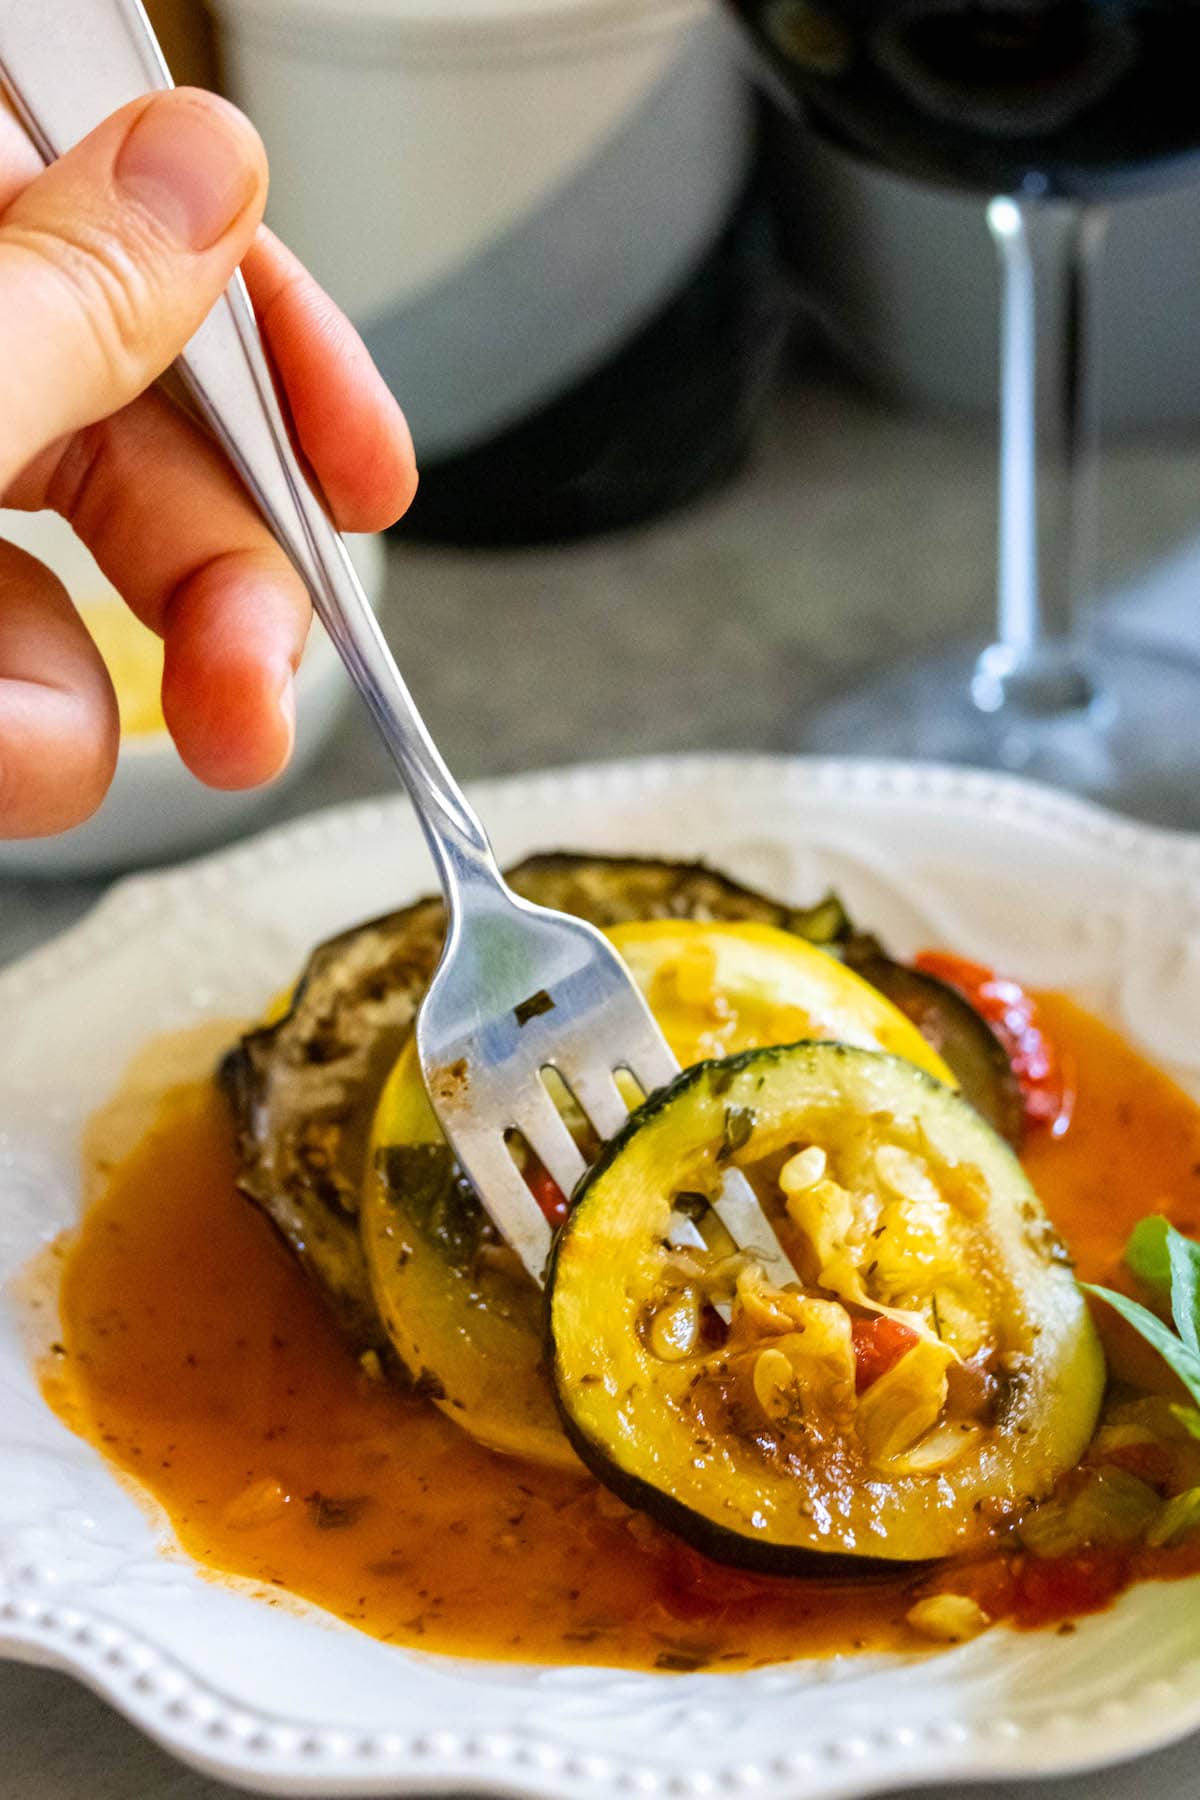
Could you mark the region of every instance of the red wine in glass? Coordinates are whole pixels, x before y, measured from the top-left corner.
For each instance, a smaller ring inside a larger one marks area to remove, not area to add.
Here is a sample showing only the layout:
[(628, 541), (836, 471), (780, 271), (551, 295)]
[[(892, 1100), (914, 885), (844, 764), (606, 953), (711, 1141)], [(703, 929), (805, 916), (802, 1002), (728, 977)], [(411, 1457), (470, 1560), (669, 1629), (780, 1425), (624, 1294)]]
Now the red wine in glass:
[(1200, 6), (1181, 0), (1013, 0), (1008, 4), (973, 4), (968, 0), (863, 0), (732, 0), (772, 67), (826, 135), (859, 154), (918, 179), (1011, 196), (1032, 189), (1039, 195), (1092, 201), (1171, 174), (1186, 175), (1188, 157), (1200, 148)]

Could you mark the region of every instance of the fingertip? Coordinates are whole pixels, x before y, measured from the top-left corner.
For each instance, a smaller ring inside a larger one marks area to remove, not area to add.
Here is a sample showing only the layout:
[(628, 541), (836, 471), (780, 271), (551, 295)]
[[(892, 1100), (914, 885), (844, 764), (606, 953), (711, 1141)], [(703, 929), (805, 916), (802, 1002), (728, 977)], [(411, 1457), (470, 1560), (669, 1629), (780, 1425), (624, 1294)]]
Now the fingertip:
[(417, 492), (418, 474), (412, 440), (405, 414), (371, 366), (380, 391), (362, 420), (360, 442), (352, 447), (346, 467), (323, 485), (340, 530), (356, 533), (373, 533), (386, 530), (406, 514)]
[(201, 676), (196, 659), (185, 654), (165, 658), (163, 690), (163, 714), (182, 761), (197, 778), (215, 789), (235, 791), (268, 784), (282, 774), (290, 760), (295, 734), (294, 704), (290, 700), (293, 676), (289, 667), (282, 672), (246, 656), (204, 657)]
[(282, 773), (291, 757), (296, 727), (294, 672), (302, 653), (308, 620), (307, 603), (293, 574), (244, 556), (202, 570), (188, 582), (172, 604), (165, 642), (162, 699), (165, 719), (183, 762), (202, 782), (219, 789), (238, 790), (270, 783)]
[[(326, 298), (315, 289), (306, 315), (293, 320), (286, 352), (284, 377), (300, 441), (314, 469), (340, 529), (353, 532), (373, 532), (389, 528), (408, 510), (417, 489), (417, 473), (414, 447), (406, 416), (352, 326), (333, 307), (318, 323), (319, 303)], [(339, 396), (337, 408), (330, 407), (330, 395)]]
[(267, 153), (258, 129), (246, 113), (232, 101), (211, 89), (187, 84), (181, 84), (165, 92), (161, 98), (199, 108), (226, 122), (229, 127), (243, 139), (248, 155), (255, 157), (265, 180), (268, 166)]
[(0, 685), (0, 838), (25, 839), (54, 836), (83, 824), (96, 813), (107, 794), (115, 772), (119, 739), (114, 703), (111, 714), (91, 697), (29, 682), (1, 680)]
[(5, 543), (0, 543), (0, 838), (30, 838), (54, 835), (84, 822), (98, 809), (112, 781), (119, 747), (119, 721), (116, 699), (108, 673), (60, 581), (35, 559)]
[(0, 410), (0, 489), (53, 441), (118, 412), (162, 374), (196, 332), (245, 254), (261, 217), (268, 185), (262, 140), (235, 107), (201, 90), (178, 90), (140, 97), (109, 117), (19, 191), (0, 217), (0, 256), (3, 260), (0, 333), (5, 355), (4, 407)]
[(296, 433), (341, 529), (356, 532), (377, 532), (395, 523), (409, 507), (417, 489), (416, 457), (407, 418), (353, 325), (286, 247), (263, 228), (243, 265), (260, 322), (289, 402)]
[(134, 119), (113, 162), (113, 178), (125, 202), (134, 202), (165, 233), (174, 249), (198, 253), (212, 249), (249, 213), (256, 224), (265, 203), (268, 165), (260, 136), (243, 114), (219, 97), (198, 89), (178, 89), (156, 94)]

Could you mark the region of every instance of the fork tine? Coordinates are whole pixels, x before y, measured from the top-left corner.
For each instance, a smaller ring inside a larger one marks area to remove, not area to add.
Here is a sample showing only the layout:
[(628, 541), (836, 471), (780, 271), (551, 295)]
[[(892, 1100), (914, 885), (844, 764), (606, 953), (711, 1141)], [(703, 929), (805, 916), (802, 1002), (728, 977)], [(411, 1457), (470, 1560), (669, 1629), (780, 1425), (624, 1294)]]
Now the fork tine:
[(544, 1085), (538, 1081), (522, 1090), (512, 1108), (512, 1124), (519, 1130), (564, 1194), (568, 1198), (588, 1166)]
[(638, 1084), (646, 1096), (673, 1081), (680, 1073), (679, 1064), (653, 1018), (647, 1015), (646, 1029), (638, 1033), (636, 1039), (631, 1031), (628, 1035), (628, 1043), (622, 1045), (622, 1054), (618, 1066), (628, 1072)]
[[(416, 1040), (430, 1101), (457, 1156), (497, 1227), (538, 1282), (542, 1281), (552, 1233), (510, 1153), (506, 1136), (516, 1130), (566, 1196), (571, 1196), (587, 1168), (544, 1079), (551, 1069), (562, 1079), (602, 1139), (610, 1140), (623, 1128), (629, 1113), (616, 1076), (628, 1071), (647, 1097), (676, 1079), (680, 1070), (669, 1043), (612, 944), (595, 927), (516, 898), (494, 870), (470, 865), (472, 930), (452, 934), (416, 1017)], [(736, 1243), (757, 1252), (776, 1279), (789, 1282), (796, 1276), (744, 1175), (730, 1170), (714, 1207)], [(681, 1241), (704, 1240), (693, 1224), (677, 1219), (672, 1233)]]
[(796, 1282), (797, 1271), (783, 1249), (748, 1179), (738, 1169), (728, 1169), (725, 1175), (721, 1194), (713, 1203), (713, 1209), (736, 1243), (743, 1249), (756, 1252), (767, 1275), (782, 1286)]
[(601, 1139), (609, 1139), (620, 1130), (628, 1117), (629, 1109), (618, 1088), (611, 1072), (599, 1064), (587, 1066), (557, 1058), (555, 1064), (574, 1097), (591, 1122)]
[[(747, 1178), (738, 1169), (727, 1170), (721, 1194), (713, 1201), (714, 1211), (739, 1246), (759, 1252), (765, 1272), (783, 1286), (796, 1280), (796, 1270), (785, 1253)], [(623, 1126), (629, 1111), (611, 1074), (598, 1064), (580, 1067), (567, 1059), (557, 1059), (563, 1078), (603, 1139), (611, 1137)], [(680, 1224), (672, 1234), (673, 1243), (704, 1243), (703, 1236), (693, 1227), (685, 1228)], [(644, 1054), (641, 1067), (657, 1067), (657, 1046), (652, 1044), (649, 1062)]]
[[(736, 1243), (759, 1251), (765, 1272), (783, 1286), (796, 1280), (796, 1270), (784, 1251), (747, 1178), (737, 1169), (726, 1171), (721, 1195), (713, 1202), (715, 1212)], [(680, 1070), (655, 1020), (648, 1015), (645, 1029), (637, 1033), (636, 1054), (623, 1058), (622, 1066), (627, 1067), (648, 1095), (655, 1087), (671, 1082)]]
[(488, 1127), (473, 1129), (468, 1125), (447, 1127), (445, 1119), (442, 1124), (456, 1158), (478, 1194), (485, 1197), (488, 1216), (540, 1286), (552, 1238), (551, 1227), (517, 1167), (500, 1131)]

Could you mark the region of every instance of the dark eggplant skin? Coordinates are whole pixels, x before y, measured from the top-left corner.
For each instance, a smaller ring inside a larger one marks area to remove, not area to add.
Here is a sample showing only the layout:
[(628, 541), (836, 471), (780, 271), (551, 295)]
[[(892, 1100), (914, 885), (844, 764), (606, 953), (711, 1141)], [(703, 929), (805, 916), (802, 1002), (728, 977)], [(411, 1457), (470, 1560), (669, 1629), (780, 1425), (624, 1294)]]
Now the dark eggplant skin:
[(236, 1126), (240, 1192), (265, 1211), (317, 1286), (353, 1348), (389, 1356), (387, 1336), (375, 1310), (357, 1224), (359, 1187), (376, 1097), (407, 1036), (417, 1001), (435, 967), (442, 934), (441, 903), (425, 899), (402, 911), (347, 931), (314, 950), (284, 1016), (245, 1035), (219, 1066), (218, 1079), (231, 1104)]
[(873, 936), (852, 933), (838, 946), (841, 959), (895, 1005), (941, 1055), (954, 1074), (963, 1095), (1000, 1136), (1017, 1149), (1022, 1143), (1025, 1118), (1022, 1094), (1006, 1050), (986, 1020), (955, 989), (935, 977), (893, 961)]
[[(246, 1034), (220, 1065), (219, 1079), (235, 1114), (240, 1191), (269, 1216), (324, 1296), (348, 1341), (359, 1351), (372, 1350), (393, 1367), (390, 1344), (375, 1304), (358, 1229), (358, 1205), (372, 1120), (381, 1089), (408, 1035), (416, 1010), (440, 955), (444, 931), (442, 900), (428, 896), (399, 911), (350, 929), (314, 950), (283, 1016)], [(832, 896), (805, 910), (777, 902), (702, 865), (641, 858), (552, 852), (531, 857), (508, 871), (507, 878), (519, 895), (605, 926), (631, 920), (678, 918), (765, 923), (829, 946), (850, 929), (840, 905)]]

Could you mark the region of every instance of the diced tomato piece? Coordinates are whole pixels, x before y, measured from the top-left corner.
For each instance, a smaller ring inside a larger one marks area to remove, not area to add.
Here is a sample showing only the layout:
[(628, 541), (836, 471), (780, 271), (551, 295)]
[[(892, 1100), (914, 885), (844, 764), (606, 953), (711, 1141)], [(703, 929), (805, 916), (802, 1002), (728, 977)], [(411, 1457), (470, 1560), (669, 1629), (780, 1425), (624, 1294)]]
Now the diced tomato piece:
[(909, 1326), (885, 1315), (852, 1320), (852, 1337), (856, 1363), (856, 1392), (861, 1393), (893, 1368), (918, 1340), (918, 1333)]
[(1074, 1098), (1073, 1085), (1068, 1065), (1039, 1024), (1035, 1000), (1014, 981), (999, 976), (986, 966), (946, 952), (926, 950), (914, 958), (914, 967), (956, 989), (988, 1023), (1007, 1052), (1022, 1095), (1027, 1123), (1048, 1129), (1058, 1137), (1069, 1127)]
[(737, 1607), (744, 1618), (747, 1609), (768, 1596), (770, 1587), (776, 1584), (781, 1592), (786, 1592), (792, 1577), (772, 1577), (716, 1563), (697, 1550), (665, 1533), (643, 1543), (654, 1559), (658, 1601), (675, 1619), (688, 1622), (719, 1619), (732, 1607)]
[(967, 1565), (952, 1566), (944, 1577), (936, 1578), (927, 1591), (965, 1593), (995, 1620), (1007, 1618), (1020, 1628), (1035, 1628), (1103, 1610), (1127, 1584), (1133, 1569), (1128, 1550), (1097, 1547), (1047, 1561), (1028, 1554), (1001, 1554)]
[(568, 1207), (567, 1198), (546, 1168), (537, 1159), (531, 1159), (525, 1170), (525, 1179), (541, 1211), (552, 1227), (557, 1227), (565, 1219)]
[(1020, 1566), (1014, 1612), (1019, 1625), (1030, 1627), (1101, 1610), (1109, 1604), (1127, 1582), (1128, 1556), (1113, 1550), (1092, 1549), (1046, 1562), (1030, 1556)]

